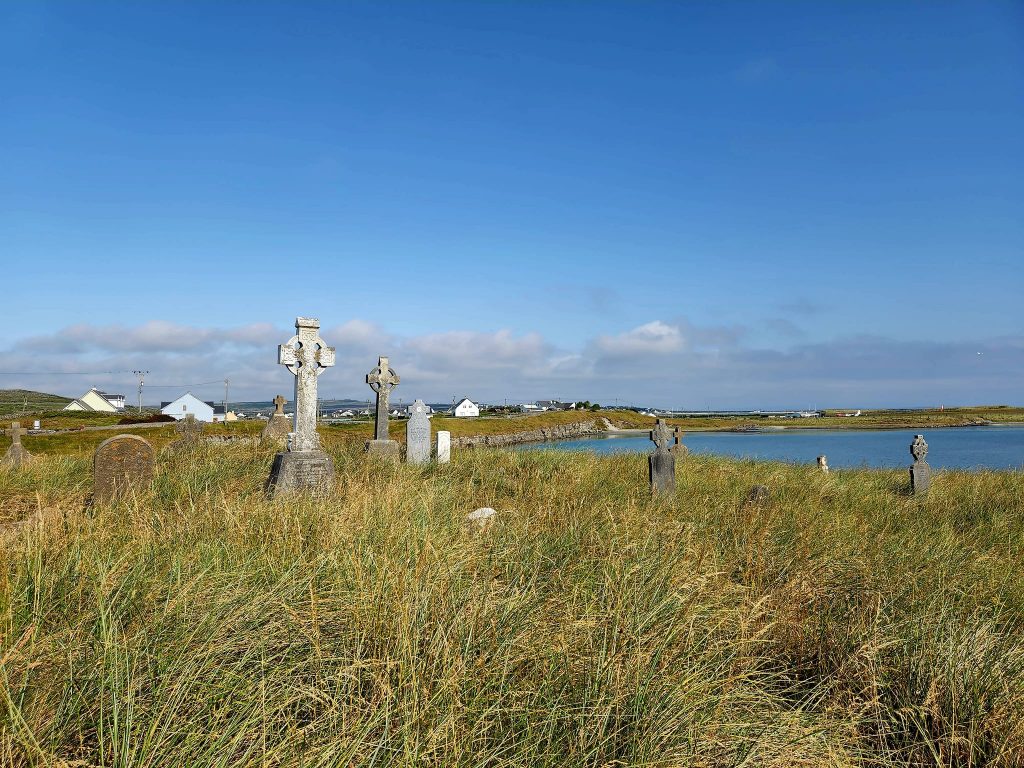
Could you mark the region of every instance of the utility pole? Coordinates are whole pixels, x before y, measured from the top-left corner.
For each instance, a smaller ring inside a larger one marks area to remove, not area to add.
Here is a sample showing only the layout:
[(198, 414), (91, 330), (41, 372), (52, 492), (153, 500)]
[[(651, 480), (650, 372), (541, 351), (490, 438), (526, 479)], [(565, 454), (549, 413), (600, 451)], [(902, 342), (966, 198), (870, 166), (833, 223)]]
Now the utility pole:
[(134, 370), (133, 374), (137, 376), (139, 380), (138, 387), (138, 410), (140, 414), (142, 411), (142, 397), (144, 382), (144, 378), (150, 371)]
[(225, 377), (224, 382), (225, 387), (224, 406), (224, 414), (225, 422), (227, 419), (228, 406), (229, 398), (229, 379)]

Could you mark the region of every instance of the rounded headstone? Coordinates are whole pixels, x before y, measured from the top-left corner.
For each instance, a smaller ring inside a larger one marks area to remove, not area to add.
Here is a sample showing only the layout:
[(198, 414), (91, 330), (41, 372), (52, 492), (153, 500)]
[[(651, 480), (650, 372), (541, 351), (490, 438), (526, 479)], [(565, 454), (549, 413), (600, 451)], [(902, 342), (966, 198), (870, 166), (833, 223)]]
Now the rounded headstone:
[(144, 439), (135, 435), (121, 434), (108, 439), (98, 446), (94, 455), (94, 500), (100, 503), (109, 503), (122, 496), (146, 490), (152, 482), (155, 472), (155, 452), (152, 446)]

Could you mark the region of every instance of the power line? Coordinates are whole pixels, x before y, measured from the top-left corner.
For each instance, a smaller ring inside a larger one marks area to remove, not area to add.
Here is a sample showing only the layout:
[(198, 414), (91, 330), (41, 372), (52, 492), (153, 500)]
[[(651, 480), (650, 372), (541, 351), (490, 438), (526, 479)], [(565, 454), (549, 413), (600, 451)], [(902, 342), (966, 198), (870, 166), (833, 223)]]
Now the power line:
[(211, 385), (216, 384), (223, 384), (225, 380), (222, 379), (218, 380), (195, 383), (171, 384), (160, 385), (146, 384), (151, 388), (173, 388), (194, 387)]
[(81, 375), (92, 376), (131, 373), (131, 371), (114, 370), (112, 371), (86, 372), (49, 371), (0, 371), (0, 375), (11, 375), (26, 376), (43, 375), (48, 376), (71, 375)]

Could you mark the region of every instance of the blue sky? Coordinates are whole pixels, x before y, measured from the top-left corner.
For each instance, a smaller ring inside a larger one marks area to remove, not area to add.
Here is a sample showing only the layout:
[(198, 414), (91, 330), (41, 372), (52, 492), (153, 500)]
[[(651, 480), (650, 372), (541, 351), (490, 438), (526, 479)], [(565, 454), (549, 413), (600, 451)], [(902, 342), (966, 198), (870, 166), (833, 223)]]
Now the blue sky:
[(93, 384), (129, 391), (131, 375), (8, 375), (12, 372), (148, 370), (167, 387), (231, 377), (241, 397), (268, 397), (290, 386), (274, 355), (297, 314), (320, 316), (340, 365), (320, 379), (325, 395), (364, 396), (362, 378), (380, 353), (390, 353), (407, 397), (525, 400), (552, 396), (700, 407), (923, 405), (1024, 400), (1024, 5), (1007, 3), (52, 3), (0, 4), (0, 251), (6, 283), (0, 352), (0, 384), (75, 394)]

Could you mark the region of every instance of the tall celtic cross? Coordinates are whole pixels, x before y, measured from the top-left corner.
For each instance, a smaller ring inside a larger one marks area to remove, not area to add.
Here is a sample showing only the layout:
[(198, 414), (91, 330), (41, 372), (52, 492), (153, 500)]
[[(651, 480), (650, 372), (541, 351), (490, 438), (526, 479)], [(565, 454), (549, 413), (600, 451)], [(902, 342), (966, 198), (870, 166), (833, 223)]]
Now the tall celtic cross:
[(26, 433), (26, 430), (22, 429), (20, 422), (12, 422), (10, 433), (12, 437), (12, 445), (21, 447), (21, 436)]
[(366, 375), (366, 382), (376, 394), (377, 398), (376, 411), (375, 440), (388, 440), (389, 397), (391, 389), (400, 383), (400, 377), (389, 365), (389, 358), (381, 356), (377, 366)]
[(910, 447), (910, 452), (916, 463), (925, 461), (928, 451), (928, 446), (923, 436), (924, 435), (915, 435), (914, 439)]
[(295, 377), (295, 394), (294, 439), (289, 442), (289, 451), (316, 451), (321, 448), (316, 430), (317, 416), (317, 379), (324, 369), (335, 365), (335, 348), (327, 346), (318, 333), (320, 325), (318, 319), (298, 317), (295, 322), (296, 334), (285, 344), (279, 346), (279, 364), (285, 365)]
[(284, 415), (283, 408), (287, 401), (282, 395), (277, 395), (272, 402), (275, 406), (275, 410), (273, 415)]

